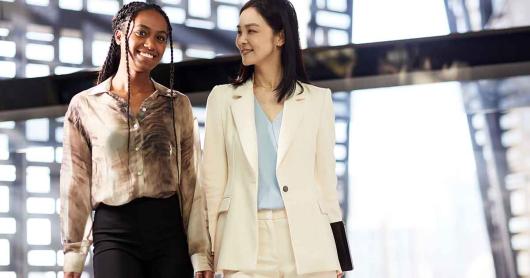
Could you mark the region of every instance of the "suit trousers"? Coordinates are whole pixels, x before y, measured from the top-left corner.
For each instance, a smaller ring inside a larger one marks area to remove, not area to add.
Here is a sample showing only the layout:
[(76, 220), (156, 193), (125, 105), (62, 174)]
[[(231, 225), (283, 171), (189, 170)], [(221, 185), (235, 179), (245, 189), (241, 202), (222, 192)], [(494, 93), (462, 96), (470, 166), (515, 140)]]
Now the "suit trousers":
[(286, 213), (283, 208), (278, 210), (258, 210), (258, 236), (259, 242), (257, 267), (253, 270), (239, 270), (235, 271), (229, 270), (223, 270), (224, 278), (337, 278), (336, 272), (323, 272), (303, 274), (301, 275), (297, 274), (294, 255), (291, 242), (288, 222)]

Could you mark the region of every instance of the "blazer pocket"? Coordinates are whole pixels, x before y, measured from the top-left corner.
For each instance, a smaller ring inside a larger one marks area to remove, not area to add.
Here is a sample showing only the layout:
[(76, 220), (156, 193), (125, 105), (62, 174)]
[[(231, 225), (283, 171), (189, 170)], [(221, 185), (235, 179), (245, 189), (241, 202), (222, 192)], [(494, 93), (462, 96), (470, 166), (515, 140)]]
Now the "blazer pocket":
[(231, 199), (231, 197), (226, 197), (224, 198), (223, 198), (219, 206), (218, 213), (219, 214), (224, 213), (222, 212), (227, 212), (229, 210)]

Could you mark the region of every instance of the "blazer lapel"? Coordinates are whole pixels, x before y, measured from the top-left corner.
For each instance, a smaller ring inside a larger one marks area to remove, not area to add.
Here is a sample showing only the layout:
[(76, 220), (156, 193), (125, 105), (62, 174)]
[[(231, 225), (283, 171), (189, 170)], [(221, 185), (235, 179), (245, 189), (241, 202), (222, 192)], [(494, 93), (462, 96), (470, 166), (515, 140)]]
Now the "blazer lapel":
[(258, 162), (257, 139), (255, 120), (253, 87), (253, 83), (249, 80), (234, 91), (233, 97), (234, 101), (231, 105), (231, 109), (236, 127), (239, 135), (239, 138), (246, 156), (255, 174), (258, 170)]
[(297, 129), (301, 126), (302, 121), (304, 117), (306, 90), (301, 94), (301, 87), (297, 83), (295, 94), (284, 102), (283, 115), (282, 122), (280, 130), (278, 146), (277, 160), (276, 167), (278, 168), (286, 154), (288, 149), (297, 133)]

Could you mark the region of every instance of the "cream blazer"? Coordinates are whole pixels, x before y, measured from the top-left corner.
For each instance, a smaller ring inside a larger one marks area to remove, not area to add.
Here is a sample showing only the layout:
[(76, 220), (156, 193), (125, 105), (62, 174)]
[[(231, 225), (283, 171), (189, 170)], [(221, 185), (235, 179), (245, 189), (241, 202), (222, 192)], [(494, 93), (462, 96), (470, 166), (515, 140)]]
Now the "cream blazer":
[[(330, 223), (342, 221), (336, 186), (335, 160), (334, 153), (335, 139), (333, 106), (330, 90), (302, 83), (302, 86), (297, 85), (295, 94), (284, 102), (283, 116), (279, 139), (277, 162), (277, 176), (287, 215), (297, 270), (299, 274), (328, 271), (340, 270), (338, 258)], [(258, 162), (257, 139), (254, 115), (254, 103), (253, 84), (251, 80), (236, 88), (228, 84), (214, 87), (207, 102), (205, 141), (200, 180), (206, 196), (209, 230), (214, 254), (214, 267), (216, 271), (229, 270), (252, 270), (256, 268), (258, 251), (257, 204), (258, 180)]]

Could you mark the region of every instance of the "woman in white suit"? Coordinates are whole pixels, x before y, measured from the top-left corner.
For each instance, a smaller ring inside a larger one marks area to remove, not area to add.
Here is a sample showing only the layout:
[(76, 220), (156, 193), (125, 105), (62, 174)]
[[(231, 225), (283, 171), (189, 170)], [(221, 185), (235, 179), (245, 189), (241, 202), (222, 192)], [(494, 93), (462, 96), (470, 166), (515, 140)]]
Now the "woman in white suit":
[(201, 177), (207, 200), (209, 229), (214, 255), (214, 267), (226, 277), (340, 277), (343, 271), (352, 269), (348, 248), (337, 195), (334, 150), (335, 141), (333, 105), (330, 90), (309, 85), (302, 61), (296, 14), (292, 4), (286, 0), (250, 0), (241, 9), (236, 41), (242, 60), (240, 72), (233, 83), (214, 87), (208, 99), (205, 141)]

